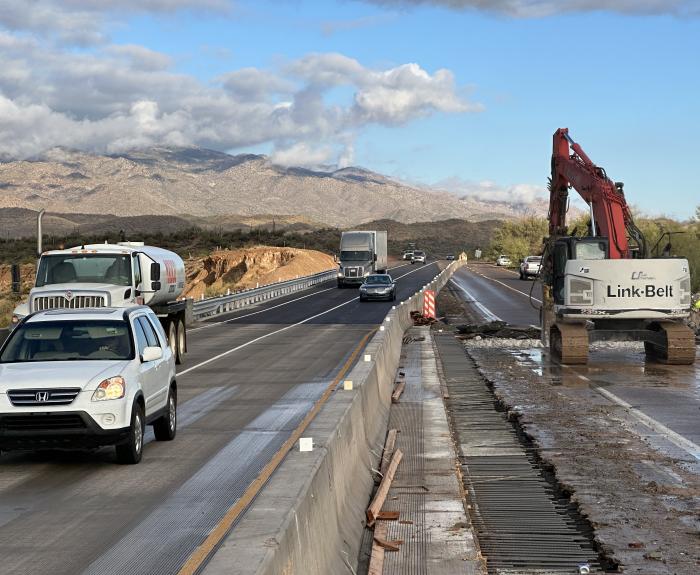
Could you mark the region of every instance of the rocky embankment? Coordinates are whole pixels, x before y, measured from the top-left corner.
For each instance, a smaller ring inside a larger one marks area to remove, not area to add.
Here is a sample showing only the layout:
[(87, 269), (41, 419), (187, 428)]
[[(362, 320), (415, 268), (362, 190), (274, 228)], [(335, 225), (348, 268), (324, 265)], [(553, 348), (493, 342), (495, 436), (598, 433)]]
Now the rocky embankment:
[(301, 276), (314, 274), (336, 267), (333, 257), (318, 251), (292, 248), (264, 247), (254, 247), (241, 249), (217, 251), (206, 257), (186, 259), (187, 285), (185, 295), (196, 299), (223, 294), (229, 290), (236, 291), (286, 280)]

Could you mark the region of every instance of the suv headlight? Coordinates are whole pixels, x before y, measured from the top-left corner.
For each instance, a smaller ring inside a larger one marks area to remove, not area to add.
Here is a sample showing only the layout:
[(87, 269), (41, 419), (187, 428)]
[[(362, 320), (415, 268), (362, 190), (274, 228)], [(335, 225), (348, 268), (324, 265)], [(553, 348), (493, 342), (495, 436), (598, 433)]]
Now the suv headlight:
[(99, 384), (92, 396), (92, 401), (102, 401), (122, 398), (125, 394), (125, 380), (120, 376), (116, 376), (104, 380)]
[(569, 304), (574, 305), (593, 305), (593, 281), (591, 280), (578, 278), (569, 278)]

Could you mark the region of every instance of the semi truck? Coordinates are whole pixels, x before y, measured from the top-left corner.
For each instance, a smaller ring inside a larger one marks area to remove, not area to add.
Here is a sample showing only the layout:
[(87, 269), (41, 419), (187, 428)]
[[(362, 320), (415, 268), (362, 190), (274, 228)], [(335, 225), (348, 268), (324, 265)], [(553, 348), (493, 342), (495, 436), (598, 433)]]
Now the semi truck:
[(387, 267), (387, 231), (347, 231), (342, 233), (341, 239), (339, 268), (337, 282), (339, 288), (353, 285), (358, 286), (363, 283), (365, 277), (373, 273), (386, 273)]
[(168, 342), (175, 355), (178, 364), (183, 362), (187, 347), (186, 330), (186, 318), (187, 300), (179, 299), (185, 288), (185, 268), (183, 260), (176, 253), (156, 247), (147, 246), (140, 242), (120, 242), (116, 244), (103, 244), (85, 245), (67, 249), (46, 251), (40, 255), (34, 287), (30, 291), (28, 301), (19, 305), (14, 311), (11, 328), (15, 327), (27, 315), (47, 309), (71, 309), (114, 307), (128, 307), (134, 305), (146, 305), (152, 308), (159, 318), (168, 337)]

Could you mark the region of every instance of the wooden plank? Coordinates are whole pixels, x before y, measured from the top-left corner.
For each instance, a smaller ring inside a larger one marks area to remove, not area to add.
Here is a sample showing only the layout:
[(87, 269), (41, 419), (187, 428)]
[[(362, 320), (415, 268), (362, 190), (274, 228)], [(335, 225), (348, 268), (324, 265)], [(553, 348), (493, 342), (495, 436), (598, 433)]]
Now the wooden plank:
[(400, 515), (400, 511), (380, 511), (377, 517), (377, 520), (388, 521), (395, 521), (399, 519)]
[(403, 545), (403, 540), (394, 540), (390, 541), (383, 539), (379, 538), (375, 536), (374, 538), (374, 542), (385, 550), (388, 551), (395, 552), (399, 551), (400, 545)]
[(402, 381), (395, 386), (392, 396), (392, 403), (398, 403), (400, 397), (404, 390), (405, 386), (405, 382)]
[(396, 442), (398, 430), (392, 429), (388, 432), (387, 436), (382, 457), (380, 468), (381, 477), (384, 477), (392, 457)]
[(383, 575), (384, 548), (375, 540), (379, 539), (382, 540), (387, 537), (388, 527), (385, 522), (380, 522), (376, 524), (374, 531), (374, 535), (368, 571), (368, 575)]
[(367, 525), (372, 526), (376, 520), (388, 493), (392, 481), (403, 455), (401, 449), (396, 449), (393, 455), (389, 466), (386, 473), (383, 477), (378, 489), (366, 513), (367, 517)]

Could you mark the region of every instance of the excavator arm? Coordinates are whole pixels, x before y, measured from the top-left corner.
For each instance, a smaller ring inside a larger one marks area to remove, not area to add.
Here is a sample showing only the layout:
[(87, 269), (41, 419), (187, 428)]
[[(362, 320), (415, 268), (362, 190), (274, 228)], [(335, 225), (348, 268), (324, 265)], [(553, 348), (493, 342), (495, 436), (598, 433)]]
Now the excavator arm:
[(633, 257), (629, 244), (628, 236), (634, 239), (643, 258), (646, 250), (644, 238), (635, 225), (624, 195), (622, 183), (616, 183), (609, 179), (604, 169), (594, 164), (580, 146), (570, 137), (566, 128), (556, 130), (553, 139), (553, 151), (551, 167), (549, 226), (550, 237), (559, 237), (567, 235), (566, 222), (566, 212), (569, 187), (575, 189), (589, 206), (591, 211), (591, 227), (592, 235), (609, 239), (609, 259), (627, 259)]

